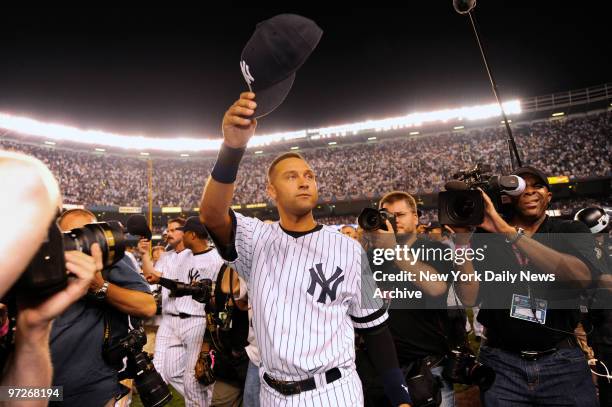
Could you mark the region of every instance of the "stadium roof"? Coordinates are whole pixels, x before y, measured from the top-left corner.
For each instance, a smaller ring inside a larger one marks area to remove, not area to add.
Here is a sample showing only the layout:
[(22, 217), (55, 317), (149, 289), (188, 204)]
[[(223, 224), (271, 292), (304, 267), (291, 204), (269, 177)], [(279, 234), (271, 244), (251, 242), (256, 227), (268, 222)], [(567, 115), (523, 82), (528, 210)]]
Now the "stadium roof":
[[(14, 132), (46, 139), (52, 142), (57, 141), (66, 141), (97, 146), (104, 146), (137, 150), (186, 151), (213, 151), (218, 149), (222, 141), (221, 139), (190, 138), (177, 136), (166, 138), (155, 138), (144, 135), (127, 135), (112, 133), (100, 130), (90, 130), (82, 129), (57, 123), (46, 123), (30, 118), (0, 113), (0, 128)], [(308, 129), (264, 135), (257, 135), (249, 142), (249, 147), (259, 147), (273, 143), (297, 139), (309, 138), (313, 139), (333, 137), (343, 137), (357, 134), (361, 132), (385, 131), (416, 127), (435, 122), (481, 120), (501, 116), (500, 107), (496, 104), (488, 104), (445, 109), (428, 112), (416, 112), (402, 116), (344, 124), (316, 129)], [(504, 109), (507, 115), (516, 115), (522, 111), (519, 100), (504, 102)]]

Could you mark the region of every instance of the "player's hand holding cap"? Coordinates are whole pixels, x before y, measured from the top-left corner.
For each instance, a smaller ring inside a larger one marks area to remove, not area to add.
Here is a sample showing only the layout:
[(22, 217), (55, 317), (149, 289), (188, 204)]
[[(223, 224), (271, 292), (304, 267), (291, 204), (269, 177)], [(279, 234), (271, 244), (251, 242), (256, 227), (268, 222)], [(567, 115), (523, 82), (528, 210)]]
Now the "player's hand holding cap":
[(322, 35), (323, 31), (311, 20), (295, 14), (280, 14), (258, 24), (255, 31), (242, 52), (240, 65), (242, 73), (250, 91), (256, 94), (257, 108), (255, 114), (255, 119), (268, 114), (278, 107), (284, 100), (288, 94), (294, 81), (296, 72), (303, 64), (316, 47)]

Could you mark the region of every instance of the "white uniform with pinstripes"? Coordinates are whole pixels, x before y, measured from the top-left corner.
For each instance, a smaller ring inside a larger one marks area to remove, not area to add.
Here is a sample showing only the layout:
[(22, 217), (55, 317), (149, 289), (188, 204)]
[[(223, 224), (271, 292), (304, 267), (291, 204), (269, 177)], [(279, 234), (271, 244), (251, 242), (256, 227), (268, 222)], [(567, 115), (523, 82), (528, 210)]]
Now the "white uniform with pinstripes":
[[(169, 290), (162, 288), (162, 321), (156, 337), (155, 352), (153, 361), (156, 368), (166, 382), (170, 384), (184, 397), (186, 406), (209, 406), (212, 399), (213, 386), (203, 386), (195, 379), (194, 370), (199, 354), (206, 327), (205, 310), (204, 304), (192, 300), (190, 296), (175, 298), (169, 297)], [(207, 277), (215, 282), (223, 261), (216, 250), (211, 250), (194, 256), (188, 248), (179, 253), (169, 252), (162, 255), (155, 268), (166, 278), (188, 283), (195, 280), (199, 281)], [(168, 314), (184, 313), (197, 316), (183, 319)]]
[[(367, 286), (373, 292), (374, 282), (370, 277), (362, 278), (362, 259), (365, 255), (358, 243), (327, 226), (296, 239), (283, 231), (278, 223), (266, 224), (256, 219), (236, 214), (235, 246), (238, 257), (233, 262), (238, 273), (246, 280), (253, 311), (253, 325), (261, 356), (260, 377), (266, 372), (276, 380), (295, 381), (315, 377), (317, 389), (290, 396), (284, 396), (269, 386), (262, 378), (260, 398), (262, 406), (354, 406), (363, 404), (362, 387), (355, 368), (354, 328), (368, 328), (377, 326), (386, 320), (388, 316), (381, 301), (376, 301), (365, 295), (361, 303), (361, 288)], [(326, 383), (324, 372), (337, 367), (343, 376), (331, 384)], [(325, 279), (328, 290), (323, 291), (323, 285), (313, 280), (313, 274), (318, 272), (318, 281)], [(365, 260), (363, 265), (369, 273), (369, 264)]]

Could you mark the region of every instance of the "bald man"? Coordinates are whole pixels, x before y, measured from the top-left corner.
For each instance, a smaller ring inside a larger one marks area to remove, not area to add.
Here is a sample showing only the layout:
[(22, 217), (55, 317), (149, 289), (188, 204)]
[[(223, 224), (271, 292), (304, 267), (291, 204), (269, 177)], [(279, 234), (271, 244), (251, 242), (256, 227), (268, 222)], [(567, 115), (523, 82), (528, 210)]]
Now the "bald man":
[[(109, 347), (126, 336), (130, 328), (136, 325), (139, 318), (147, 318), (156, 314), (156, 304), (148, 285), (128, 259), (124, 257), (113, 266), (97, 273), (89, 288), (90, 295), (72, 306), (58, 318), (51, 331), (51, 353), (55, 372), (53, 385), (64, 387), (63, 407), (78, 406), (110, 406), (125, 394), (125, 389), (118, 384), (117, 373), (125, 366), (111, 366), (99, 356), (103, 354), (105, 321), (110, 329)], [(74, 209), (63, 213), (58, 223), (63, 231), (72, 230), (97, 221), (94, 214), (84, 209)]]

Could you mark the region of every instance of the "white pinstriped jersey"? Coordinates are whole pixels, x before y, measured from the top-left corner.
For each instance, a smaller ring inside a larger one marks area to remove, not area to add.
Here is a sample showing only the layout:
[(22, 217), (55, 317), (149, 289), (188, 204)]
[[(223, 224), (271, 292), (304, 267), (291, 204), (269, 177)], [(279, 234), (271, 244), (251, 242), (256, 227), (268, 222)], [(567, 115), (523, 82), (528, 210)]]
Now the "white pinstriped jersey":
[(369, 265), (363, 251), (358, 242), (326, 226), (300, 237), (295, 238), (284, 232), (278, 223), (266, 224), (256, 219), (235, 214), (235, 245), (237, 258), (231, 259), (238, 273), (247, 281), (249, 296), (253, 311), (253, 324), (264, 370), (275, 378), (281, 380), (301, 380), (336, 367), (355, 369), (354, 327), (363, 329), (378, 326), (388, 318), (383, 302), (374, 300), (367, 296), (361, 302), (361, 288), (367, 284), (373, 293), (374, 280), (370, 278), (362, 279), (362, 265), (369, 273)]
[[(189, 249), (185, 249), (179, 253), (172, 251), (163, 254), (157, 263), (155, 267), (157, 271), (161, 272), (164, 278), (170, 279), (189, 284), (193, 281), (199, 281), (203, 279), (210, 279), (215, 281), (219, 271), (224, 262), (216, 250), (212, 249), (200, 254), (194, 255)], [(173, 314), (186, 313), (192, 315), (205, 315), (205, 309), (203, 304), (193, 300), (190, 295), (177, 298), (168, 296), (170, 292), (167, 288), (162, 288), (162, 313), (167, 314)]]

